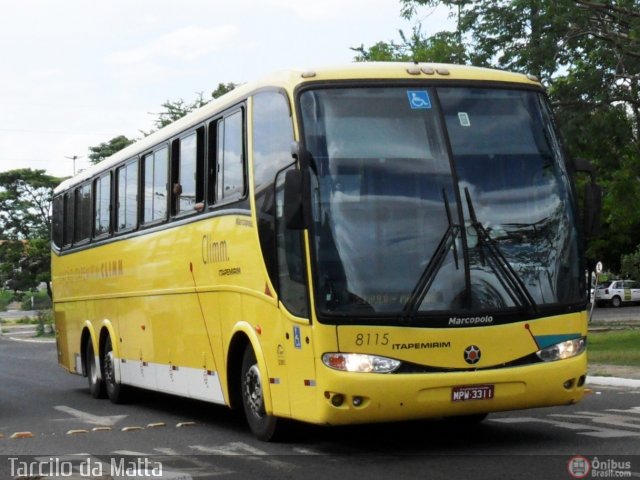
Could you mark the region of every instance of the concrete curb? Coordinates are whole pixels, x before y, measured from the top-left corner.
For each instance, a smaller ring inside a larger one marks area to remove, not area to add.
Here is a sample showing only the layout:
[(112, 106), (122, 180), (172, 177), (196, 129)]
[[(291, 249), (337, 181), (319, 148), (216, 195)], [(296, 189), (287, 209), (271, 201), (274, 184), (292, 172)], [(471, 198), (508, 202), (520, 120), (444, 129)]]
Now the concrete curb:
[(5, 338), (9, 340), (17, 342), (30, 343), (44, 343), (42, 344), (54, 343), (56, 342), (55, 338), (47, 339), (25, 338), (21, 338), (9, 336), (3, 336), (0, 338)]
[(587, 376), (586, 381), (587, 386), (593, 385), (604, 386), (619, 386), (636, 388), (640, 388), (640, 379), (630, 379), (614, 377), (594, 376)]

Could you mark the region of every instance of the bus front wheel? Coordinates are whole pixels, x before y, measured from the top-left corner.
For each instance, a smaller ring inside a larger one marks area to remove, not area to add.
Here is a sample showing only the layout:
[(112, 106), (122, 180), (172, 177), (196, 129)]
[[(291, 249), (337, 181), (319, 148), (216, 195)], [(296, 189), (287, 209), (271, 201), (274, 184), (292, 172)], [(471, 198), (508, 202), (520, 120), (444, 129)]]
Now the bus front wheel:
[(278, 419), (266, 413), (264, 401), (264, 394), (263, 381), (252, 346), (248, 345), (246, 349), (243, 357), (240, 382), (241, 388), (243, 409), (250, 428), (254, 435), (259, 439), (265, 441), (275, 440), (278, 424)]
[(99, 363), (96, 358), (91, 338), (88, 337), (85, 351), (86, 353), (85, 359), (86, 371), (88, 379), (89, 388), (91, 395), (95, 398), (105, 398), (105, 383), (98, 373), (99, 371)]
[(116, 404), (125, 403), (127, 395), (126, 388), (116, 379), (115, 370), (115, 359), (111, 337), (108, 334), (104, 345), (102, 356), (102, 371), (107, 395), (111, 402)]

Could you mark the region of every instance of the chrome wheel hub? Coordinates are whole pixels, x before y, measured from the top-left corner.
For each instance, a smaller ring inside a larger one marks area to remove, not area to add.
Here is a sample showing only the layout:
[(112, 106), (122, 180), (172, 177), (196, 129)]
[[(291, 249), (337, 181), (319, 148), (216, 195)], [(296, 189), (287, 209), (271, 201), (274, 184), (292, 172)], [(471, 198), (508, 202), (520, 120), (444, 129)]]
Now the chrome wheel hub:
[(245, 375), (243, 392), (246, 404), (250, 407), (251, 411), (257, 416), (262, 416), (264, 413), (264, 405), (262, 392), (260, 372), (257, 365), (252, 365)]

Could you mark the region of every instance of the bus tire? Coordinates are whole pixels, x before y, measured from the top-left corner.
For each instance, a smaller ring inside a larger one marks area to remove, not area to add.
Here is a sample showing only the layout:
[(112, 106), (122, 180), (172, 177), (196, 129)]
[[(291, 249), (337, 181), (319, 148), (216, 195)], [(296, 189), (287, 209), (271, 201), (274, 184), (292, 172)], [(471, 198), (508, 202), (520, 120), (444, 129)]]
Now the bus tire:
[(247, 422), (252, 432), (259, 440), (266, 441), (271, 441), (275, 439), (278, 428), (278, 418), (267, 414), (265, 410), (263, 381), (252, 346), (248, 345), (245, 350), (242, 361), (241, 376), (240, 382), (242, 403)]
[(114, 358), (112, 341), (110, 335), (107, 335), (104, 345), (102, 355), (102, 369), (104, 381), (106, 389), (106, 393), (111, 402), (115, 404), (125, 403), (127, 399), (127, 387), (116, 380), (115, 373), (115, 358)]
[(105, 385), (104, 380), (98, 375), (99, 369), (99, 361), (96, 361), (95, 353), (93, 347), (92, 339), (89, 337), (86, 342), (85, 357), (85, 363), (90, 393), (95, 399), (106, 398)]

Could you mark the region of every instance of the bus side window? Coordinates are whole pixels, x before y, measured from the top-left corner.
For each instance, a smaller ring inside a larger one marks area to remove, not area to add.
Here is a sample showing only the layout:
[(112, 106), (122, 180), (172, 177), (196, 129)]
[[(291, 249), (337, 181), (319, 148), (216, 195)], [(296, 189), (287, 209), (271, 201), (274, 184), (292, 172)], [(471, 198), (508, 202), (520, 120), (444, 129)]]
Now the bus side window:
[(53, 199), (52, 212), (52, 243), (58, 247), (62, 247), (64, 243), (64, 195), (58, 195)]
[(94, 185), (94, 236), (96, 238), (105, 236), (109, 234), (111, 230), (111, 211), (110, 207), (111, 199), (111, 174), (108, 173), (95, 180)]
[(217, 178), (218, 167), (217, 158), (217, 139), (218, 137), (217, 132), (219, 121), (211, 121), (208, 126), (208, 147), (207, 170), (206, 174), (207, 182), (207, 202), (210, 206), (216, 204)]
[(165, 220), (167, 215), (168, 195), (168, 184), (167, 180), (168, 170), (168, 147), (164, 147), (143, 157), (144, 180), (143, 187), (143, 223), (148, 224)]
[(217, 122), (217, 154), (216, 199), (217, 203), (227, 203), (241, 198), (245, 192), (245, 165), (243, 114), (243, 110), (237, 110)]
[[(178, 154), (172, 159), (173, 167), (173, 187), (172, 192), (174, 196), (175, 214), (187, 214), (202, 210), (204, 198), (204, 126), (186, 136), (174, 141), (174, 150)], [(176, 141), (179, 146), (175, 147)]]
[(117, 231), (120, 232), (131, 230), (137, 228), (138, 196), (138, 161), (134, 160), (117, 169), (117, 212), (116, 216), (117, 220)]
[(73, 242), (74, 222), (74, 211), (73, 192), (71, 191), (64, 194), (64, 222), (63, 245), (66, 247), (71, 246)]
[(291, 147), (294, 138), (290, 106), (286, 94), (280, 91), (263, 91), (254, 95), (252, 99), (252, 153), (254, 188), (258, 233), (264, 262), (269, 276), (274, 287), (278, 291), (278, 266), (277, 262), (275, 220), (276, 216), (275, 199), (275, 177), (278, 172), (292, 163)]
[(279, 272), (279, 297), (282, 302), (292, 314), (302, 317), (308, 317), (308, 302), (306, 292), (302, 236), (301, 231), (287, 228), (283, 217), (284, 205), (284, 179), (289, 168), (280, 172), (276, 179), (276, 233), (277, 257)]
[(91, 183), (88, 182), (75, 189), (75, 210), (74, 243), (82, 243), (87, 241), (91, 238), (92, 224), (92, 220)]

